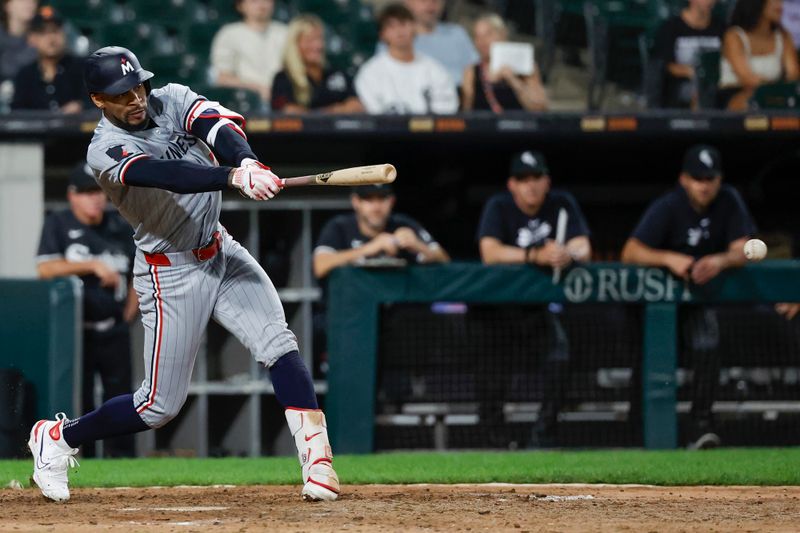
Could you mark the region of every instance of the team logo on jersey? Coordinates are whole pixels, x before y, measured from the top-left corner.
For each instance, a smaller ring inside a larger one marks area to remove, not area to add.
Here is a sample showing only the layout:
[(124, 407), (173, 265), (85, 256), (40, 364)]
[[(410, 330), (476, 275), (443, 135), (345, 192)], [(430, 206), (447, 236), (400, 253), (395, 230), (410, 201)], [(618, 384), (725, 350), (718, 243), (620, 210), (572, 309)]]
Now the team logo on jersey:
[(709, 229), (710, 223), (710, 218), (704, 218), (699, 222), (699, 227), (691, 228), (687, 229), (687, 242), (690, 247), (697, 247), (701, 240), (710, 238), (710, 233)]
[(131, 72), (134, 72), (135, 68), (134, 67), (131, 63), (127, 61), (125, 57), (121, 58), (121, 67), (122, 75), (124, 76)]
[(107, 149), (106, 153), (109, 157), (119, 162), (123, 159), (131, 155), (124, 147), (123, 145), (117, 145)]
[(539, 219), (535, 219), (528, 222), (527, 226), (524, 226), (518, 229), (516, 241), (516, 245), (522, 248), (526, 248), (535, 244), (547, 238), (550, 234), (552, 230), (552, 226), (546, 221), (540, 221)]

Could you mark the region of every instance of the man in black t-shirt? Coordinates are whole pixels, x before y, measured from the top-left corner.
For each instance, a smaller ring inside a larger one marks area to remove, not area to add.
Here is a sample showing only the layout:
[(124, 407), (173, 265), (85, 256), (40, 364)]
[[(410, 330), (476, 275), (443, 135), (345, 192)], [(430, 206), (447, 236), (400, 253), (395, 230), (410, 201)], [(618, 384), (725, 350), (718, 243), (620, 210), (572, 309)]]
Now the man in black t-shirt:
[(39, 9), (31, 23), (28, 40), (38, 53), (38, 59), (20, 69), (14, 80), (14, 96), (10, 107), (16, 110), (49, 110), (66, 114), (81, 112), (87, 97), (83, 82), (83, 69), (81, 60), (66, 53), (66, 38), (61, 18), (48, 5)]
[[(551, 190), (551, 180), (544, 155), (533, 151), (525, 151), (514, 156), (511, 162), (507, 190), (491, 197), (484, 207), (477, 234), (482, 261), (486, 264), (512, 264), (527, 263), (543, 268), (564, 268), (574, 261), (588, 261), (591, 256), (590, 232), (584, 216), (572, 195), (564, 190)], [(490, 313), (502, 313), (508, 327), (519, 326), (521, 339), (532, 330), (546, 331), (547, 345), (540, 349), (529, 347), (534, 352), (546, 351), (544, 361), (539, 371), (542, 394), (542, 405), (530, 445), (536, 447), (549, 447), (557, 444), (557, 418), (563, 402), (565, 380), (568, 374), (569, 350), (567, 339), (559, 318), (563, 310), (560, 305), (552, 304), (533, 313), (518, 309), (494, 310)], [(490, 426), (501, 422), (504, 387), (491, 368), (479, 369), (482, 418)], [(486, 330), (480, 335), (496, 346), (501, 339), (493, 339), (493, 328), (481, 328), (481, 309), (473, 307), (476, 314), (476, 329)], [(563, 235), (558, 235), (559, 218), (563, 219)], [(518, 366), (527, 366), (527, 361), (520, 361)], [(491, 315), (485, 317), (487, 322), (491, 320)]]
[[(130, 225), (117, 213), (105, 212), (107, 199), (87, 165), (81, 163), (72, 173), (68, 190), (69, 209), (52, 213), (46, 218), (36, 259), (39, 276), (44, 279), (66, 276), (79, 276), (83, 283), (83, 410), (94, 409), (94, 378), (97, 373), (102, 380), (104, 401), (129, 391), (131, 386), (131, 365), (129, 323), (136, 315), (138, 302), (131, 285), (133, 257), (135, 250)], [(104, 456), (134, 456), (134, 441), (131, 435), (104, 441)], [(85, 446), (84, 455), (94, 456), (94, 446)]]
[[(746, 261), (743, 251), (744, 243), (755, 234), (756, 229), (749, 212), (738, 192), (733, 187), (722, 184), (721, 154), (712, 146), (696, 145), (687, 151), (677, 187), (651, 204), (626, 243), (622, 253), (622, 262), (667, 268), (677, 277), (698, 285), (704, 285), (726, 269), (742, 266)], [(715, 447), (721, 443), (713, 428), (712, 408), (719, 380), (719, 330), (716, 314), (711, 307), (686, 308), (681, 317), (683, 343), (686, 348), (685, 352), (694, 371), (693, 384), (692, 426), (688, 445), (693, 448)]]
[[(408, 216), (393, 212), (396, 198), (391, 185), (362, 185), (354, 188), (350, 198), (353, 212), (339, 215), (331, 219), (324, 225), (314, 250), (313, 272), (325, 289), (327, 276), (333, 269), (347, 265), (396, 265), (449, 262), (449, 255), (420, 223)], [(327, 354), (325, 329), (327, 324), (324, 300), (316, 307), (313, 323), (314, 331), (314, 371), (319, 375), (325, 372)]]
[(695, 68), (699, 62), (699, 53), (720, 50), (722, 36), (725, 29), (724, 24), (712, 17), (712, 11), (716, 0), (689, 0), (688, 6), (682, 10), (680, 14), (665, 21), (657, 33), (654, 48), (654, 55), (663, 69), (663, 88), (662, 107), (671, 108), (690, 108), (697, 102), (697, 88), (695, 78)]
[(349, 264), (363, 264), (373, 259), (386, 258), (400, 259), (410, 263), (429, 263), (450, 261), (448, 254), (417, 221), (405, 215), (392, 213), (396, 198), (389, 185), (363, 185), (355, 188), (351, 195), (352, 213), (339, 215), (325, 223), (314, 251), (313, 265), (315, 277), (324, 279), (332, 269)]

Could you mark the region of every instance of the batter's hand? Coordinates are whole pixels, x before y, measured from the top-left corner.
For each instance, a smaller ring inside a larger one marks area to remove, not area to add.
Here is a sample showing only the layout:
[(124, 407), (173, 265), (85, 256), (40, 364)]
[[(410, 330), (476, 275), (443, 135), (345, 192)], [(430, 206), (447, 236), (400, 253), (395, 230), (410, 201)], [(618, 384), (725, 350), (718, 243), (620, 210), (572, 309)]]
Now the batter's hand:
[(229, 185), (233, 188), (238, 189), (243, 196), (256, 200), (268, 200), (274, 198), (280, 191), (283, 185), (280, 179), (266, 167), (255, 161), (258, 165), (250, 164), (233, 169), (229, 177)]

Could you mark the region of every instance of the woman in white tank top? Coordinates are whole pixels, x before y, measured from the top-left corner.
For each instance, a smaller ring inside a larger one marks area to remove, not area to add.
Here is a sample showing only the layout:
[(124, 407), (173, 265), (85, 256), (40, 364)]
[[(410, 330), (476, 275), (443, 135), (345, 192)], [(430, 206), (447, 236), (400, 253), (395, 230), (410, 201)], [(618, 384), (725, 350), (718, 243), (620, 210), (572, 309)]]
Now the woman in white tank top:
[(800, 75), (797, 56), (791, 36), (780, 25), (782, 10), (782, 0), (738, 0), (731, 16), (731, 26), (724, 35), (720, 71), (720, 106), (735, 110), (745, 110), (756, 88), (763, 84), (797, 80)]

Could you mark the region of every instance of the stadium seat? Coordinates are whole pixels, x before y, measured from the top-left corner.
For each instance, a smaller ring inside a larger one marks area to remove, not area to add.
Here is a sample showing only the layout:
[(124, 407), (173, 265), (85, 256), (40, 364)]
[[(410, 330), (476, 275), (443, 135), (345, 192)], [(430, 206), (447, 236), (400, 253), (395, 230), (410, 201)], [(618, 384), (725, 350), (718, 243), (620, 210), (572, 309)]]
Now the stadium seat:
[(299, 12), (306, 13), (312, 13), (320, 17), (326, 24), (338, 27), (351, 21), (356, 18), (361, 7), (361, 3), (357, 0), (295, 0), (294, 5)]
[(662, 0), (601, 0), (584, 3), (584, 11), (590, 55), (590, 79), (587, 104), (589, 109), (598, 109), (603, 101), (606, 80), (614, 81), (623, 86), (637, 90), (641, 87), (641, 73), (643, 66), (641, 62), (639, 36), (642, 32), (653, 32), (668, 15), (668, 9)]
[(177, 29), (182, 29), (187, 25), (197, 20), (199, 11), (195, 7), (193, 0), (127, 0), (125, 5), (133, 20), (149, 23), (155, 23), (168, 28)]
[(720, 63), (721, 55), (719, 51), (708, 51), (700, 53), (698, 65), (696, 69), (696, 74), (698, 86), (698, 106), (702, 109), (712, 109), (716, 107), (717, 103), (717, 90), (720, 74)]
[(205, 11), (208, 21), (215, 21), (219, 23), (225, 23), (237, 21), (241, 19), (241, 15), (236, 10), (234, 6), (234, 0), (202, 0), (199, 3)]
[(664, 61), (653, 56), (653, 51), (655, 39), (655, 31), (644, 31), (639, 36), (639, 48), (640, 60), (642, 67), (641, 95), (645, 108), (652, 109), (662, 107), (663, 103)]
[(795, 109), (800, 107), (800, 85), (796, 82), (790, 82), (788, 83), (778, 83), (763, 85), (756, 90), (750, 102), (751, 107), (758, 109)]
[(161, 86), (171, 82), (181, 83), (193, 87), (207, 84), (206, 60), (193, 54), (183, 54), (179, 57), (173, 56), (154, 56), (143, 59), (143, 66), (155, 74), (155, 86)]
[(185, 53), (186, 47), (183, 37), (170, 28), (165, 28), (159, 25), (142, 22), (135, 23), (108, 24), (101, 27), (99, 33), (102, 38), (102, 45), (117, 45), (124, 46), (130, 49), (140, 57), (166, 56)]
[(187, 49), (193, 53), (208, 60), (212, 41), (214, 37), (222, 25), (217, 20), (212, 22), (196, 23), (189, 25), (185, 32)]
[(57, 0), (52, 2), (52, 6), (56, 9), (63, 18), (76, 26), (81, 26), (90, 25), (112, 20), (120, 22), (124, 19), (124, 12), (121, 6), (115, 3), (98, 0)]
[(264, 109), (265, 105), (261, 100), (257, 93), (248, 90), (222, 87), (199, 86), (194, 88), (198, 92), (210, 100), (219, 102), (226, 107), (243, 114), (258, 112)]

